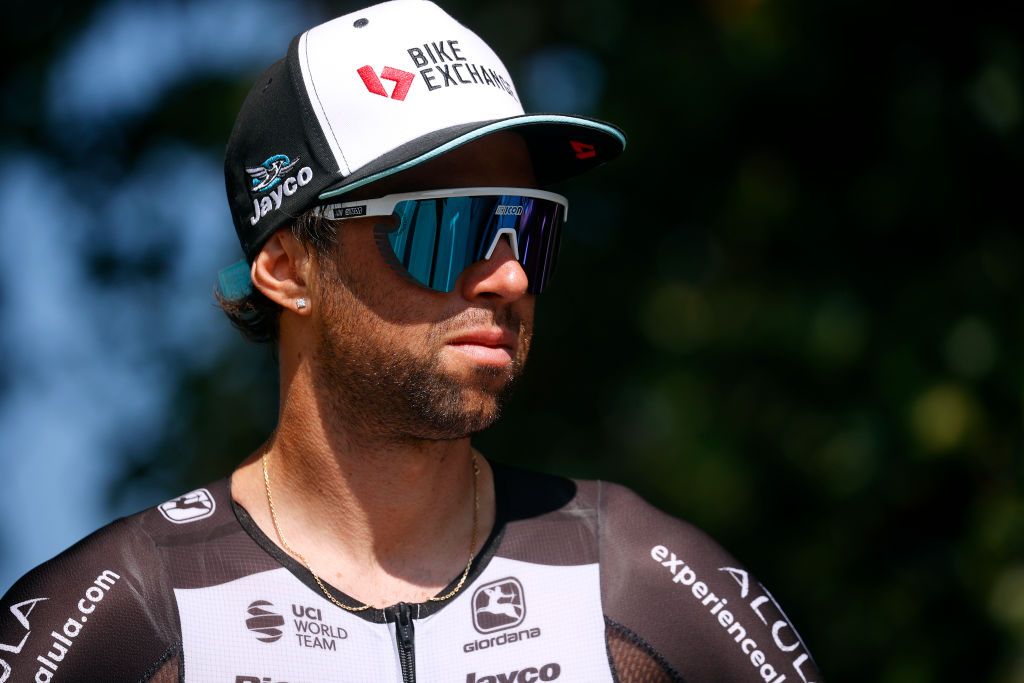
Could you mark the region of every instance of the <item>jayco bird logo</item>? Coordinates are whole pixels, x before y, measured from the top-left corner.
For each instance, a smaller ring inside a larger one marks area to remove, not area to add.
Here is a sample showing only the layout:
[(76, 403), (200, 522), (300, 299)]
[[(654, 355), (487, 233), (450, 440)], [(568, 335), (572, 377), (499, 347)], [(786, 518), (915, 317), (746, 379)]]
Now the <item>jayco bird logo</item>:
[(288, 156), (281, 154), (277, 154), (268, 158), (259, 166), (246, 168), (246, 172), (251, 176), (252, 185), (251, 190), (255, 192), (266, 192), (282, 182), (283, 177), (287, 175), (300, 159), (290, 160)]
[(300, 158), (291, 159), (285, 154), (276, 154), (269, 157), (258, 166), (245, 168), (251, 179), (251, 191), (258, 195), (253, 201), (253, 215), (250, 219), (251, 225), (256, 225), (262, 217), (274, 210), (279, 209), (284, 198), (294, 195), (298, 188), (307, 185), (313, 178), (313, 172), (310, 166), (302, 166), (292, 175), (293, 169), (298, 165)]

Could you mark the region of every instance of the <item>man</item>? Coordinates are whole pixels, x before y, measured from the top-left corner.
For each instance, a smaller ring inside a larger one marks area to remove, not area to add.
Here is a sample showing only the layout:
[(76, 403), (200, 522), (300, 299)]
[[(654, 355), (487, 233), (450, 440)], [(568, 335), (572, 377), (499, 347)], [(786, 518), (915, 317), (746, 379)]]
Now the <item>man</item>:
[(625, 144), (621, 132), (605, 123), (561, 115), (524, 115), (508, 72), (485, 43), (426, 0), (396, 0), (336, 19), (303, 33), (255, 85), (240, 113), (225, 156), (229, 201), (247, 262), (222, 273), (220, 295), (225, 311), (248, 335), (277, 343), (281, 385), (279, 424), (267, 442), (226, 479), (109, 525), (21, 579), (0, 603), (0, 681), (232, 681), (239, 683), (346, 681), (447, 681), (523, 683), (538, 681), (815, 681), (819, 679), (805, 646), (770, 594), (714, 542), (683, 522), (669, 518), (618, 485), (537, 475), (488, 462), (470, 443), (470, 435), (492, 423), (528, 355), (535, 299), (550, 277), (567, 208), (564, 198), (539, 188), (615, 157)]

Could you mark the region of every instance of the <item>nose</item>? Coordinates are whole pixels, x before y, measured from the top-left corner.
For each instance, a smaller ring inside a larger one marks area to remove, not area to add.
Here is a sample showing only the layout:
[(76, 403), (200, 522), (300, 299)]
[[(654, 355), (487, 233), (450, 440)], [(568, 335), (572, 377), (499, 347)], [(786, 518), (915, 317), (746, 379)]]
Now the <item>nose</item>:
[(462, 286), (463, 295), (468, 299), (483, 298), (497, 298), (511, 302), (522, 297), (527, 293), (528, 279), (526, 274), (518, 260), (507, 236), (500, 237), (489, 258), (478, 261), (464, 271)]

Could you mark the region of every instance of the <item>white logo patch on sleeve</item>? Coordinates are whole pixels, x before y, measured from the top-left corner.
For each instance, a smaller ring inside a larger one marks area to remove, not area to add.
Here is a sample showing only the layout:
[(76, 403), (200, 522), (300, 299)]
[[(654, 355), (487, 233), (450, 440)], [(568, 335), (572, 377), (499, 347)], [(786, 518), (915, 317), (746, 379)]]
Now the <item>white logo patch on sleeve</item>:
[(216, 509), (216, 501), (207, 489), (201, 488), (185, 494), (159, 505), (158, 509), (164, 518), (175, 524), (183, 524), (197, 521), (212, 516)]

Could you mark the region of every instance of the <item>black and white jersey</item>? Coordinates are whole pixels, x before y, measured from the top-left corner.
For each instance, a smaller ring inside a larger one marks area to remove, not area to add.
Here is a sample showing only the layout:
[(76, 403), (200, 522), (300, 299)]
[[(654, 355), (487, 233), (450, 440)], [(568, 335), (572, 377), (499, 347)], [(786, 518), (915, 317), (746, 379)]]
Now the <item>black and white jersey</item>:
[[(308, 572), (267, 538), (231, 496), (226, 479), (105, 527), (20, 579), (0, 602), (0, 683), (130, 681), (206, 683), (448, 682), (452, 683), (687, 682), (808, 683), (821, 680), (805, 645), (771, 594), (703, 532), (660, 512), (623, 487), (599, 481), (574, 481), (494, 465), (497, 514), (495, 527), (460, 591), (451, 599), (349, 613), (330, 603)], [(340, 600), (358, 604), (334, 589)]]

